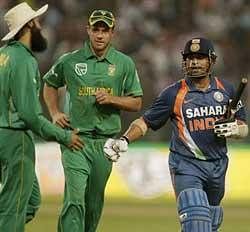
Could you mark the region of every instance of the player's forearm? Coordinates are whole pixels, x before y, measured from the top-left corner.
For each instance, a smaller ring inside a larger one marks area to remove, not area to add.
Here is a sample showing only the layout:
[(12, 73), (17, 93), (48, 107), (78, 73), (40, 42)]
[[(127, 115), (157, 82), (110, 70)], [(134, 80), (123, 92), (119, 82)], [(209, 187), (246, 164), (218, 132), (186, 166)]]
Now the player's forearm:
[(134, 112), (139, 111), (141, 110), (142, 104), (142, 98), (140, 97), (123, 97), (113, 96), (112, 99), (111, 105), (112, 105), (117, 108), (121, 110)]
[(70, 141), (71, 137), (70, 133), (54, 125), (48, 120), (43, 116), (41, 112), (36, 111), (35, 107), (30, 107), (34, 104), (30, 101), (28, 105), (30, 108), (29, 109), (24, 107), (18, 107), (18, 113), (21, 120), (25, 123), (26, 127), (30, 129), (35, 133), (43, 138), (47, 140), (52, 140), (57, 141), (62, 144), (68, 145)]
[(124, 134), (123, 136), (124, 136), (130, 141), (128, 142), (132, 142), (138, 139), (146, 134), (148, 128), (147, 125), (142, 117), (141, 118), (134, 120), (130, 125), (128, 129)]
[(59, 111), (58, 100), (58, 90), (53, 87), (49, 86), (46, 84), (45, 83), (43, 91), (43, 95), (44, 99), (49, 111), (50, 115), (52, 116), (58, 113)]

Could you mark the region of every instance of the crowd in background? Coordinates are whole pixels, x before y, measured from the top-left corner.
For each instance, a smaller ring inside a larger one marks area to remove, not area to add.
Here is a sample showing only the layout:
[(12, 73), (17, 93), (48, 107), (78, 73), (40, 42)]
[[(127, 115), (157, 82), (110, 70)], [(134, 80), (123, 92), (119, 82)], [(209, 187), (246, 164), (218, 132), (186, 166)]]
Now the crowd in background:
[[(213, 41), (218, 58), (215, 70), (216, 75), (229, 80), (237, 86), (241, 76), (247, 76), (250, 72), (250, 1), (244, 0), (191, 0), (187, 1), (179, 0), (111, 0), (107, 1), (87, 0), (29, 0), (28, 3), (35, 8), (39, 8), (44, 4), (49, 3), (49, 9), (43, 19), (44, 32), (49, 42), (49, 49), (38, 57), (41, 74), (45, 73), (56, 59), (63, 53), (79, 49), (87, 37), (85, 28), (89, 14), (95, 9), (109, 9), (115, 14), (116, 22), (114, 44), (118, 49), (131, 56), (135, 61), (144, 91), (144, 108), (150, 105), (153, 99), (163, 88), (183, 77), (181, 67), (182, 59), (181, 52), (186, 41), (194, 36), (207, 37)], [(7, 32), (7, 27), (3, 21), (3, 16), (10, 7), (22, 1), (6, 0), (0, 0), (0, 38)], [(153, 135), (149, 134), (146, 138), (153, 140), (160, 140), (170, 137), (165, 128)], [(139, 114), (124, 114), (124, 128)], [(245, 103), (250, 110), (250, 100), (247, 99), (250, 91), (250, 84), (244, 94)]]

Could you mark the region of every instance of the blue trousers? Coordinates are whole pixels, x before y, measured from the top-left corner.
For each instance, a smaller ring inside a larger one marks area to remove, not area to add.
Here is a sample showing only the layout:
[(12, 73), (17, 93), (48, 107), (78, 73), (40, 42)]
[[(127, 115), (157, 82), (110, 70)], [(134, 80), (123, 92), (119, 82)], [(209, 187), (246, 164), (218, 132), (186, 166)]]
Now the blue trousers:
[(179, 193), (184, 190), (190, 188), (196, 188), (201, 189), (206, 192), (208, 199), (210, 205), (219, 205), (224, 195), (225, 189), (225, 177), (228, 165), (228, 157), (226, 156), (220, 159), (212, 161), (208, 161), (200, 160), (193, 158), (186, 157), (176, 153), (171, 152), (169, 158), (169, 166), (173, 185), (175, 192), (177, 198)]

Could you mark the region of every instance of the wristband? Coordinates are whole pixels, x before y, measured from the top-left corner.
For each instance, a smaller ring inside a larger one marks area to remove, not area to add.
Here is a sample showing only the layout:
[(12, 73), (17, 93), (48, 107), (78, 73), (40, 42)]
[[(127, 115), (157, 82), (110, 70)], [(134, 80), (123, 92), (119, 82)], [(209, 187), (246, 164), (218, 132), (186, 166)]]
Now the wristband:
[(130, 143), (130, 142), (127, 136), (123, 135), (121, 138), (121, 139), (125, 139), (128, 144)]

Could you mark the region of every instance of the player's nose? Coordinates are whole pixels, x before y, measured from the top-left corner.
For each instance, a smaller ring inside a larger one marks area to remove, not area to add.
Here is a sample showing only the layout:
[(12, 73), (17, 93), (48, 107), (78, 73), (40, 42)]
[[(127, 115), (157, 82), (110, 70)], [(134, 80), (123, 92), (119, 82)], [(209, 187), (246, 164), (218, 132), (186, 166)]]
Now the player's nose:
[(191, 61), (192, 64), (197, 64), (198, 63), (198, 59), (194, 57)]

